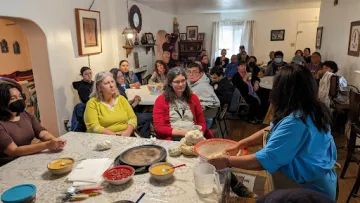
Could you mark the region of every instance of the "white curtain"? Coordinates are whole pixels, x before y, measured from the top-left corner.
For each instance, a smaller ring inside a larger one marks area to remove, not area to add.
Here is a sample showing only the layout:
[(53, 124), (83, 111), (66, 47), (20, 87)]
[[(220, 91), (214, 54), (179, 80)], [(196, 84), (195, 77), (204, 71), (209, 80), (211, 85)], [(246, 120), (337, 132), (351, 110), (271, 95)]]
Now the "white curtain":
[(251, 20), (252, 21), (247, 21), (244, 23), (242, 35), (241, 40), (241, 45), (244, 45), (246, 49), (249, 56), (255, 55), (254, 54), (254, 38), (255, 32), (254, 34), (255, 26), (255, 21)]
[(219, 42), (219, 37), (220, 23), (218, 22), (213, 22), (212, 33), (212, 43), (211, 52), (210, 61), (212, 61), (211, 65), (212, 64), (213, 65), (216, 59), (217, 56), (218, 58)]
[(227, 21), (215, 22), (213, 24), (212, 47), (211, 52), (211, 61), (214, 62), (216, 58), (216, 57), (220, 56), (220, 54), (222, 49), (226, 49), (227, 51), (227, 57), (230, 58), (234, 53), (235, 55), (238, 53), (242, 35), (244, 21), (229, 20), (225, 20)]

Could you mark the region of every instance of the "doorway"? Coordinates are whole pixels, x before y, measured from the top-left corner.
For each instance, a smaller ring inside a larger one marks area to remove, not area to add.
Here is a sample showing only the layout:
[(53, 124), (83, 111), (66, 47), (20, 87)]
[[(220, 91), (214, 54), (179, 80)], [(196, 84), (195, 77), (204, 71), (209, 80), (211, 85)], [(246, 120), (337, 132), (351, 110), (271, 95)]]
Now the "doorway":
[(299, 50), (303, 50), (306, 48), (310, 48), (313, 53), (315, 51), (316, 33), (317, 33), (318, 21), (300, 21), (299, 23), (298, 21), (297, 31), (296, 46), (296, 50), (301, 49)]
[(59, 128), (56, 110), (55, 107), (55, 101), (54, 92), (51, 75), (47, 44), (46, 36), (42, 29), (34, 22), (28, 19), (13, 17), (4, 16), (0, 16), (0, 19), (10, 21), (16, 24), (10, 26), (19, 26), (27, 40), (28, 51), (30, 58), (31, 67), (34, 80), (34, 85), (36, 88), (36, 92), (37, 104), (38, 108), (41, 113), (40, 117), (41, 123), (47, 130), (55, 136), (59, 136)]

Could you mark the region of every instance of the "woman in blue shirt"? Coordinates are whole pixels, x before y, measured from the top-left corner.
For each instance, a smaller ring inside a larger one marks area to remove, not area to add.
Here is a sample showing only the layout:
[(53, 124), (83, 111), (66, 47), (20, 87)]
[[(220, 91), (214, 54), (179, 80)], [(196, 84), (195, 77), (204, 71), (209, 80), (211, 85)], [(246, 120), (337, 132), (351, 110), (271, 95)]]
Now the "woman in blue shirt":
[(124, 60), (121, 60), (119, 64), (119, 68), (120, 70), (124, 75), (125, 82), (126, 86), (126, 88), (140, 88), (141, 84), (138, 78), (134, 72), (129, 70), (129, 65), (128, 61)]
[(335, 201), (336, 194), (337, 176), (334, 167), (337, 157), (336, 147), (330, 129), (331, 115), (329, 109), (322, 103), (318, 100), (316, 87), (316, 83), (308, 69), (302, 66), (292, 64), (288, 64), (281, 69), (275, 77), (271, 97), (271, 102), (273, 106), (273, 123), (268, 127), (238, 142), (236, 146), (226, 151), (231, 155), (235, 155), (240, 149), (262, 145), (263, 141), (264, 130), (269, 130), (271, 133), (267, 140), (266, 146), (255, 154), (244, 156), (224, 156), (208, 161), (218, 169), (233, 167), (251, 170), (266, 170), (273, 175), (279, 174), (291, 181), (294, 187), (301, 187), (317, 191), (324, 194)]

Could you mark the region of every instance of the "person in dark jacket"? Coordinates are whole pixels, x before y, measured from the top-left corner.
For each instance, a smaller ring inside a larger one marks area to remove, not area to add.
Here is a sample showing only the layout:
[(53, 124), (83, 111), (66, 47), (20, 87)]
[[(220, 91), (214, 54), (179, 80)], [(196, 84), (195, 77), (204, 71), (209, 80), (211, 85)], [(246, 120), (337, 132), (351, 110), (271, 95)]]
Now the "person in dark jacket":
[(86, 104), (89, 99), (89, 96), (92, 90), (93, 84), (92, 75), (92, 71), (89, 67), (83, 66), (80, 71), (80, 75), (82, 76), (83, 80), (74, 82), (72, 83), (74, 90), (75, 88), (78, 92), (78, 94), (82, 103)]
[(251, 83), (250, 79), (250, 75), (246, 71), (246, 63), (241, 61), (238, 67), (238, 71), (234, 76), (232, 80), (233, 85), (239, 90), (241, 95), (249, 106), (249, 121), (252, 123), (257, 123), (261, 122), (262, 119), (260, 118), (261, 110), (260, 112), (261, 107), (261, 105), (260, 107), (261, 102), (256, 93), (256, 90)]
[[(260, 69), (257, 65), (257, 58), (254, 56), (250, 56), (248, 61), (247, 64), (247, 69), (246, 67), (247, 72), (251, 72), (252, 74), (251, 78), (251, 82), (255, 89), (256, 89), (260, 88), (257, 86), (260, 82), (259, 74), (260, 70)], [(258, 83), (255, 82), (257, 81)]]
[(226, 67), (229, 63), (229, 58), (226, 57), (227, 52), (226, 49), (222, 49), (221, 52), (221, 56), (217, 57), (215, 62), (215, 66), (222, 66), (223, 68), (227, 68)]
[(220, 101), (220, 104), (222, 108), (225, 104), (230, 105), (232, 99), (233, 91), (234, 93), (234, 88), (230, 81), (224, 76), (223, 67), (221, 66), (217, 66), (213, 68), (212, 68), (210, 72), (211, 80), (212, 81), (211, 84), (213, 86), (215, 93)]

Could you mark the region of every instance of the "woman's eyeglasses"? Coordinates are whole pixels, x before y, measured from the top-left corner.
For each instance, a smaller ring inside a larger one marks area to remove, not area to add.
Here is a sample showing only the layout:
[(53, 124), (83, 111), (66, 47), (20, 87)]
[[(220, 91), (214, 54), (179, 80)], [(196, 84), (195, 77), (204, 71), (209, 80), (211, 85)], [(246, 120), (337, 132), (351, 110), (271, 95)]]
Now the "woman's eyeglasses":
[(186, 80), (179, 80), (177, 81), (173, 81), (173, 82), (175, 85), (186, 84)]

